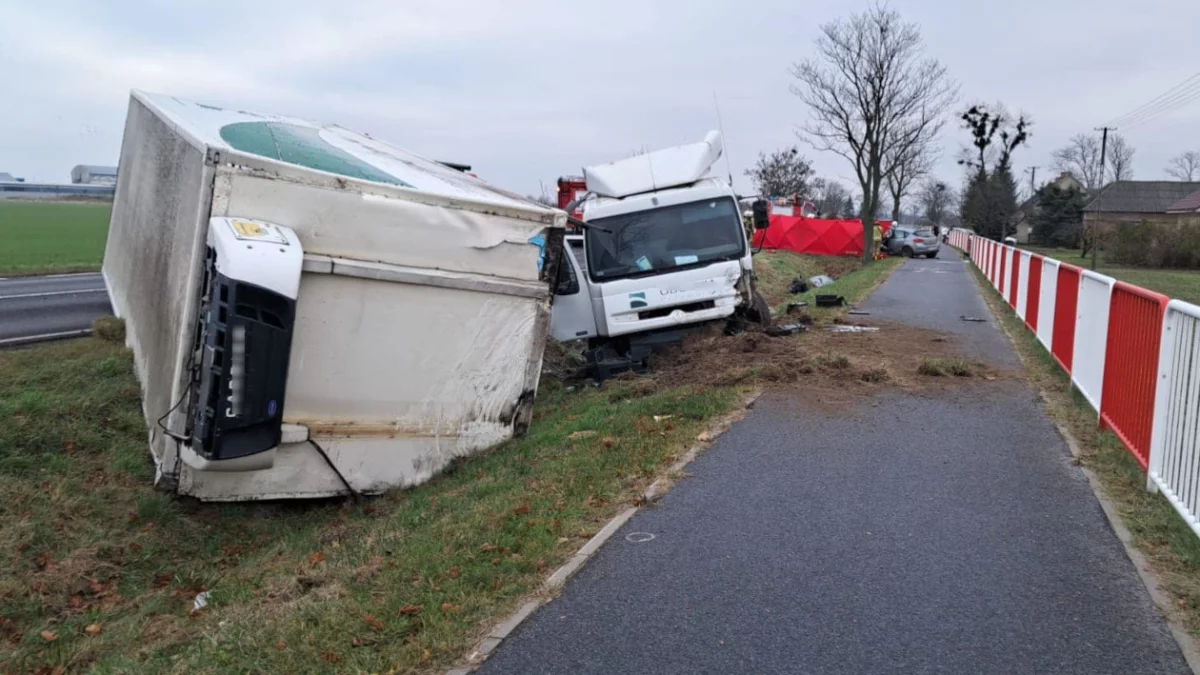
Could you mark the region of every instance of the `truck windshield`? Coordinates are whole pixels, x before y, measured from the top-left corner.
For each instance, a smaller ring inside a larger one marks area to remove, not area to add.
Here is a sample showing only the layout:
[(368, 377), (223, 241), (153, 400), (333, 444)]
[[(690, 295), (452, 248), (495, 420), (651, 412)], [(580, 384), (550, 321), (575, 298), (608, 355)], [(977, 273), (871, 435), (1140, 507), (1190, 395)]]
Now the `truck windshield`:
[(623, 277), (660, 273), (676, 268), (740, 258), (744, 255), (746, 240), (733, 198), (717, 198), (597, 219), (588, 222), (604, 229), (588, 228), (586, 232), (588, 267), (594, 280), (607, 280)]

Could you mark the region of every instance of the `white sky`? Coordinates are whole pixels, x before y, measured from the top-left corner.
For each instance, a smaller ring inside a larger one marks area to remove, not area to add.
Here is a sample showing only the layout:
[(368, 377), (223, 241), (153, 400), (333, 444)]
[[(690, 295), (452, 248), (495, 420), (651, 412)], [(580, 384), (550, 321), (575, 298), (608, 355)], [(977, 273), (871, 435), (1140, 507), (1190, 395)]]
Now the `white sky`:
[[(789, 66), (810, 53), (819, 24), (867, 5), (859, 2), (758, 0), (612, 0), (601, 4), (540, 0), (350, 0), (338, 3), (310, 0), (118, 0), (112, 2), (0, 0), (0, 73), (0, 169), (33, 180), (67, 182), (73, 164), (116, 164), (130, 88), (139, 88), (213, 103), (335, 122), (434, 158), (469, 163), (482, 178), (527, 195), (582, 166), (625, 156), (632, 150), (699, 141), (716, 123), (712, 92), (718, 95), (736, 185), (749, 188), (742, 172), (760, 152), (797, 143), (792, 131), (808, 112), (789, 91)], [(962, 102), (999, 101), (1034, 118), (1033, 143), (1015, 154), (1016, 169), (1039, 165), (1039, 177), (1049, 178), (1050, 152), (1069, 138), (1128, 112), (1200, 70), (1200, 3), (1193, 0), (1011, 0), (1005, 3), (965, 3), (946, 0), (893, 0), (890, 6), (922, 27), (929, 54), (941, 60), (962, 88)], [(1200, 149), (1200, 100), (1127, 133), (1135, 149), (1134, 178), (1163, 179), (1167, 159), (1186, 149)], [(953, 159), (968, 135), (951, 120), (944, 132), (938, 174), (957, 188), (961, 173)], [(853, 171), (845, 159), (800, 145), (820, 174), (853, 186)]]

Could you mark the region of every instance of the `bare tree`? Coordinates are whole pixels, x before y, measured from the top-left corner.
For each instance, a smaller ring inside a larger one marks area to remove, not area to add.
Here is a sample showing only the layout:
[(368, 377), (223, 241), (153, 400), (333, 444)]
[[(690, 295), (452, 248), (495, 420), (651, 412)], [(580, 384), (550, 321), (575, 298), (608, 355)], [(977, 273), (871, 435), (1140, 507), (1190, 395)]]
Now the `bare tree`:
[(1167, 174), (1181, 181), (1193, 181), (1200, 177), (1200, 152), (1194, 151), (1187, 151), (1171, 159), (1166, 171)]
[(1088, 190), (1093, 190), (1108, 182), (1118, 180), (1128, 180), (1132, 178), (1132, 160), (1135, 150), (1122, 135), (1114, 134), (1109, 135), (1104, 174), (1102, 177), (1100, 163), (1103, 143), (1099, 137), (1080, 133), (1072, 137), (1067, 145), (1052, 152), (1052, 167), (1055, 171), (1072, 173)]
[(917, 196), (920, 209), (924, 217), (936, 225), (941, 225), (953, 208), (956, 197), (954, 191), (944, 183), (933, 178), (927, 178), (923, 183)]
[(812, 121), (803, 126), (801, 136), (818, 150), (836, 152), (852, 164), (863, 196), (859, 211), (864, 233), (864, 260), (870, 260), (874, 252), (874, 217), (879, 208), (882, 184), (896, 169), (887, 159), (888, 153), (929, 144), (944, 124), (942, 114), (957, 96), (957, 86), (948, 78), (945, 68), (935, 59), (924, 57), (921, 35), (917, 24), (903, 21), (896, 11), (877, 5), (864, 11), (823, 25), (816, 46), (816, 55), (793, 66), (792, 73), (798, 82), (790, 88), (810, 109)]
[(816, 196), (814, 203), (818, 213), (818, 217), (825, 218), (837, 218), (842, 213), (846, 200), (849, 196), (849, 192), (840, 182), (830, 179), (818, 178), (813, 181), (813, 186)]
[(1055, 171), (1070, 173), (1088, 189), (1093, 191), (1103, 183), (1100, 174), (1100, 141), (1094, 136), (1080, 133), (1072, 137), (1067, 145), (1052, 152), (1052, 167)]
[(907, 197), (915, 184), (929, 173), (933, 165), (934, 153), (931, 147), (909, 147), (906, 152), (901, 152), (899, 148), (888, 153), (888, 163), (893, 169), (885, 181), (888, 192), (892, 199), (891, 220), (895, 222), (900, 220), (902, 200)]
[(1129, 180), (1133, 178), (1132, 161), (1135, 150), (1126, 140), (1123, 136), (1116, 134), (1109, 134), (1108, 145), (1105, 159), (1107, 180), (1112, 181)]
[(770, 156), (760, 153), (754, 167), (745, 171), (745, 175), (749, 176), (759, 194), (765, 197), (777, 196), (790, 197), (797, 195), (806, 196), (810, 189), (809, 181), (813, 172), (808, 161), (795, 147), (774, 151)]

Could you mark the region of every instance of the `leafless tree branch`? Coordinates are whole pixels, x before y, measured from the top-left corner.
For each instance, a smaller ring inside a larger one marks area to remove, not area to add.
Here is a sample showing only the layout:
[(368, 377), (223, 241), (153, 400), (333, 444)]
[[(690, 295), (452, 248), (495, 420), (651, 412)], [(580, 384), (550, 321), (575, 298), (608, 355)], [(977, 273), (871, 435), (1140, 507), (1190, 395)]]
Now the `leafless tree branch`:
[(918, 25), (903, 21), (898, 13), (879, 5), (824, 25), (816, 44), (815, 56), (794, 65), (791, 72), (797, 81), (790, 89), (809, 107), (812, 120), (798, 131), (798, 135), (819, 151), (831, 151), (847, 159), (853, 167), (863, 196), (860, 213), (864, 231), (864, 257), (873, 253), (873, 225), (880, 202), (882, 184), (900, 168), (902, 158), (920, 155), (931, 144), (944, 122), (943, 113), (957, 96), (957, 87), (937, 60), (923, 57), (923, 45)]
[(1200, 178), (1200, 152), (1194, 151), (1187, 151), (1171, 159), (1166, 171), (1167, 174), (1181, 181), (1194, 181)]

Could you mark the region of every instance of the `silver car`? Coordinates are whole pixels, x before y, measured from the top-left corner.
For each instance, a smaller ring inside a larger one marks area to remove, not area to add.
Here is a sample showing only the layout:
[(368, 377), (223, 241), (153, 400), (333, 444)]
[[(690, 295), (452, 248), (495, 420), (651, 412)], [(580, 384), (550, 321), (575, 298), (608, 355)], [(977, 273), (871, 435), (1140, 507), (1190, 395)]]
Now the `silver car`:
[(885, 250), (888, 255), (901, 255), (905, 257), (915, 257), (924, 256), (928, 258), (935, 258), (940, 248), (940, 240), (935, 234), (932, 228), (897, 225), (892, 227), (885, 238)]

